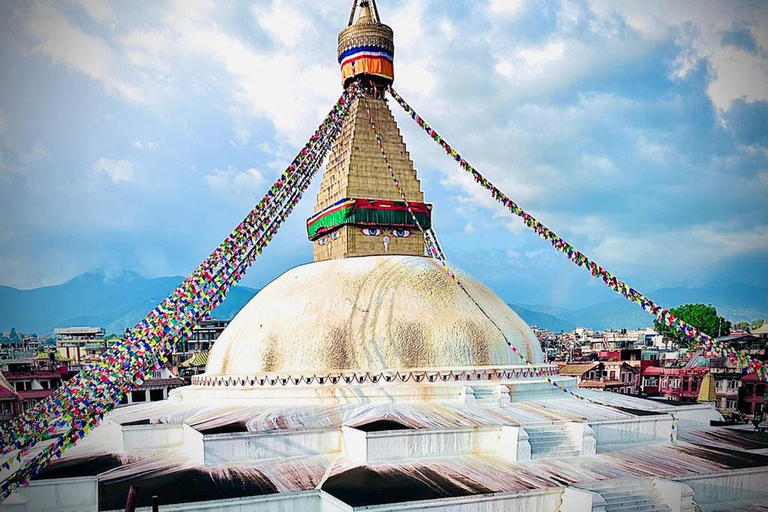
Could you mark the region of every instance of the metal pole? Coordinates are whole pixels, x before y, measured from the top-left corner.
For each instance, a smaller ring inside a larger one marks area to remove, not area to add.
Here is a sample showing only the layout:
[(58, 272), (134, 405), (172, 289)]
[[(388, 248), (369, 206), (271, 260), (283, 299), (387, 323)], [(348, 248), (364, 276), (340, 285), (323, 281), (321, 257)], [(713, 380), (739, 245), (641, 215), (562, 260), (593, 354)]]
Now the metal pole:
[(159, 512), (159, 508), (160, 502), (159, 496), (155, 495), (153, 496), (152, 497), (152, 512)]
[(135, 512), (136, 506), (137, 501), (140, 488), (139, 486), (131, 486), (128, 493), (126, 504), (125, 512)]

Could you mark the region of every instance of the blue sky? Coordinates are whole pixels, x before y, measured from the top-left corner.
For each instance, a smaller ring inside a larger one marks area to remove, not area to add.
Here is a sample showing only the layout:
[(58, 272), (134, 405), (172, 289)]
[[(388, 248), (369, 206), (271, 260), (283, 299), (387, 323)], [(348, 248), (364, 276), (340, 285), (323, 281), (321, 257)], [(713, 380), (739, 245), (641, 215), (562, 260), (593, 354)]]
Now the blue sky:
[[(426, 119), (505, 192), (564, 238), (640, 290), (739, 283), (763, 285), (768, 281), (768, 151), (768, 2), (648, 1), (644, 2), (519, 0), (457, 1), (380, 0), (381, 17), (396, 31), (396, 88)], [(173, 2), (72, 0), (0, 2), (0, 283), (25, 288), (60, 283), (83, 272), (134, 270), (146, 276), (187, 274), (243, 216), (297, 151), (341, 91), (335, 55), (336, 35), (346, 22), (350, 0), (226, 2), (182, 0)], [(613, 298), (612, 294), (558, 254), (487, 197), (393, 104), (393, 109), (420, 174), (428, 201), (435, 203), (435, 226), (451, 262), (482, 279), (506, 300), (573, 307)], [(317, 183), (243, 282), (259, 288), (293, 265), (312, 261), (303, 226), (315, 200)]]

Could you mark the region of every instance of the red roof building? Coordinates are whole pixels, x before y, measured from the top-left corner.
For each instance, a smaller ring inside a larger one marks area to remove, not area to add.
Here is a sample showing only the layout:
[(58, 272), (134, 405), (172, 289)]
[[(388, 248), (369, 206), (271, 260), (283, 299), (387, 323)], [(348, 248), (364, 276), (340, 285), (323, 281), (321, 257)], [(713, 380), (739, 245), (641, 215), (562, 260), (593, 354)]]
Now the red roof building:
[(768, 393), (768, 386), (765, 380), (758, 380), (755, 374), (746, 374), (741, 379), (741, 386), (739, 390), (739, 402), (738, 404), (739, 412), (751, 416), (768, 412), (768, 408), (766, 405), (766, 393)]
[(709, 372), (709, 368), (693, 368), (689, 367), (677, 368), (647, 367), (643, 373), (641, 386), (643, 393), (649, 396), (662, 396), (671, 400), (682, 401), (697, 401), (700, 387), (705, 375)]

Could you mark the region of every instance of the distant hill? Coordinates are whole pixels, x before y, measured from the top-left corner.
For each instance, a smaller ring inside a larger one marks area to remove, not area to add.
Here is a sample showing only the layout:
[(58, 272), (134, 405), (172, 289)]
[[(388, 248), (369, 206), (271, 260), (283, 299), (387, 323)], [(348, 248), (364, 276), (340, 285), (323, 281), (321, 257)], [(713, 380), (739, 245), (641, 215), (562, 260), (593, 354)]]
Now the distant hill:
[[(121, 333), (138, 322), (184, 279), (178, 276), (147, 279), (134, 272), (125, 272), (111, 277), (97, 271), (80, 275), (62, 284), (28, 290), (22, 290), (0, 285), (0, 329), (5, 331), (13, 327), (22, 332), (42, 334), (52, 332), (55, 327), (78, 326), (102, 326), (110, 333)], [(234, 287), (227, 298), (212, 315), (216, 318), (232, 318), (246, 302), (256, 294), (257, 290), (245, 287)]]
[[(666, 309), (689, 303), (701, 303), (714, 305), (720, 314), (732, 322), (747, 321), (768, 317), (768, 288), (736, 284), (721, 287), (691, 288), (663, 288), (647, 295)], [(620, 297), (613, 300), (599, 303), (574, 310), (540, 305), (528, 305), (514, 306), (514, 309), (523, 308), (535, 313), (548, 315), (557, 320), (568, 322), (577, 326), (583, 326), (599, 330), (617, 328), (635, 328), (651, 326), (654, 318), (634, 304)], [(545, 323), (540, 323), (539, 326), (555, 331), (560, 329), (552, 329)], [(524, 315), (518, 311), (524, 319)]]
[(562, 319), (555, 315), (540, 311), (535, 311), (519, 305), (508, 304), (529, 326), (537, 326), (543, 329), (546, 329), (552, 332), (568, 332), (574, 330), (578, 325)]
[[(115, 276), (93, 272), (81, 275), (63, 284), (29, 290), (22, 290), (0, 285), (0, 330), (6, 331), (13, 327), (22, 332), (42, 334), (52, 332), (55, 327), (78, 326), (102, 326), (110, 333), (121, 333), (139, 321), (184, 279), (178, 276), (148, 279), (132, 272), (124, 272)], [(511, 304), (512, 308), (530, 325), (536, 325), (554, 332), (571, 331), (579, 325), (595, 329), (644, 327), (652, 325), (654, 319), (638, 307), (622, 298), (618, 297), (610, 301), (594, 304), (576, 310), (543, 305)], [(713, 303), (720, 313), (733, 322), (768, 317), (768, 288), (735, 284), (730, 286), (692, 289), (684, 288), (668, 288), (659, 290), (648, 295), (666, 308), (690, 302)], [(259, 291), (248, 287), (233, 287), (224, 303), (212, 314), (216, 318), (231, 318)]]

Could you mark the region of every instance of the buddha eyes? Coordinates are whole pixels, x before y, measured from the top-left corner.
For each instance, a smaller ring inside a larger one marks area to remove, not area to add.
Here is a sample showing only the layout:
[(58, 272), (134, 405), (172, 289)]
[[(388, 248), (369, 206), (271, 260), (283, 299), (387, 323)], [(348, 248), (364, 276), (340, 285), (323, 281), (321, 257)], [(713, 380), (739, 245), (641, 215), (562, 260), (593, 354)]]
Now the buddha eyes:
[(331, 238), (334, 240), (337, 240), (340, 236), (340, 232), (338, 231), (336, 231), (331, 234)]
[(324, 246), (326, 243), (326, 237), (324, 237), (319, 240), (319, 245)]
[[(360, 230), (363, 235), (370, 236), (378, 236), (384, 233), (381, 228), (363, 228)], [(411, 231), (406, 229), (392, 229), (391, 232), (392, 235), (397, 238), (405, 238), (411, 236)]]

